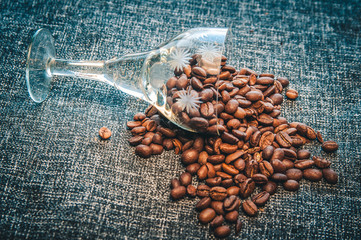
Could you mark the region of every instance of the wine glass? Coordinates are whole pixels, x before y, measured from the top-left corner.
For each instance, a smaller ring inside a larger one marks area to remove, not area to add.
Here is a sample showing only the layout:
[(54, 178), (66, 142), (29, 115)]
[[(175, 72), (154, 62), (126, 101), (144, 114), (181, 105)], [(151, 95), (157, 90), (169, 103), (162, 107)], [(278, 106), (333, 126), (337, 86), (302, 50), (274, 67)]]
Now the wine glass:
[[(179, 35), (155, 49), (150, 51), (123, 55), (118, 58), (104, 61), (79, 61), (56, 58), (54, 40), (50, 32), (46, 29), (39, 29), (34, 35), (28, 50), (26, 69), (26, 81), (29, 94), (34, 101), (39, 103), (45, 100), (49, 93), (53, 76), (66, 76), (94, 80), (107, 83), (124, 92), (139, 98), (148, 102), (157, 108), (159, 112), (175, 124), (186, 130), (194, 132), (206, 132), (209, 119), (217, 116), (216, 112), (212, 116), (205, 117), (200, 114), (200, 106), (207, 101), (218, 101), (218, 91), (214, 84), (218, 77), (224, 58), (222, 54), (225, 50), (225, 46), (229, 33), (228, 28), (193, 28)], [(212, 99), (205, 99), (201, 92), (208, 87), (213, 91)], [(212, 79), (213, 83), (209, 80), (205, 85), (205, 79)]]

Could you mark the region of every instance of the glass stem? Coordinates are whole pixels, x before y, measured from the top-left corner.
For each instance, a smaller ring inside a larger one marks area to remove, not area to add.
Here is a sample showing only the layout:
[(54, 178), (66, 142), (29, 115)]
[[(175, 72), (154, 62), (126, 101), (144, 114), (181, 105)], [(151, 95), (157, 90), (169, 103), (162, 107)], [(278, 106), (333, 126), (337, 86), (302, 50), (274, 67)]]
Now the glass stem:
[(145, 100), (142, 82), (142, 71), (144, 62), (148, 54), (146, 53), (131, 54), (125, 55), (119, 58), (106, 61), (93, 61), (71, 60), (59, 59), (51, 58), (47, 65), (47, 73), (50, 76), (63, 76), (86, 79), (100, 81), (109, 84), (126, 93)]

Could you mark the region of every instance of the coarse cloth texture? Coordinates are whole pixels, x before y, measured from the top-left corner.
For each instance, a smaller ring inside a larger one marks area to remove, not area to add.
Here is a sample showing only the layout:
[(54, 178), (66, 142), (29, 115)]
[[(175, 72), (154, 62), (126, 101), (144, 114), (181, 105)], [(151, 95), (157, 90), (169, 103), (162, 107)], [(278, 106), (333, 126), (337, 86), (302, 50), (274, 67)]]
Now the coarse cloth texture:
[[(145, 51), (156, 47), (163, 42), (193, 27), (230, 27), (234, 38), (232, 49), (227, 54), (230, 64), (237, 68), (248, 67), (259, 72), (267, 72), (290, 78), (290, 88), (298, 89), (299, 96), (295, 101), (285, 100), (282, 109), (282, 116), (291, 121), (302, 122), (321, 132), (325, 140), (333, 140), (339, 143), (339, 150), (332, 154), (325, 154), (316, 141), (303, 147), (330, 160), (339, 177), (339, 184), (329, 185), (323, 180), (316, 183), (302, 180), (299, 192), (287, 192), (281, 187), (256, 217), (247, 217), (240, 211), (243, 226), (240, 234), (235, 237), (233, 224), (230, 239), (361, 239), (361, 170), (360, 166), (361, 142), (360, 122), (361, 104), (361, 5), (359, 0), (303, 1), (294, 0), (264, 1), (124, 1), (44, 0), (26, 1), (1, 0), (0, 6), (0, 239), (214, 239), (208, 226), (199, 223), (194, 207), (198, 199), (185, 198), (175, 202), (169, 198), (169, 181), (183, 172), (185, 168), (180, 162), (180, 157), (171, 150), (145, 160), (137, 156), (127, 140), (131, 135), (125, 124), (137, 112), (144, 111), (148, 104), (103, 83), (62, 77), (55, 78), (52, 90), (47, 100), (40, 104), (33, 102), (28, 95), (25, 82), (25, 64), (27, 49), (33, 33), (40, 28), (48, 28), (53, 35), (58, 56), (65, 59), (96, 60), (110, 59), (128, 53)], [(99, 141), (98, 130), (105, 125), (113, 131), (109, 141)]]

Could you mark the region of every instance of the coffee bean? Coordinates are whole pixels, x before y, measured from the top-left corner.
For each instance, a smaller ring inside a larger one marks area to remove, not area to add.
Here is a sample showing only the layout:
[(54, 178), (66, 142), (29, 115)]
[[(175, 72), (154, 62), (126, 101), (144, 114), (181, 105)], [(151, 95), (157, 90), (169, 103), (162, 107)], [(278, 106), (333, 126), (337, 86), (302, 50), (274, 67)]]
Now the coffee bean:
[(152, 153), (152, 151), (151, 147), (148, 147), (150, 146), (140, 144), (140, 145), (137, 146), (135, 150), (135, 153), (141, 157), (146, 158), (150, 157)]
[(319, 132), (317, 132), (316, 135), (317, 135), (317, 139), (320, 143), (324, 143), (324, 141), (321, 133)]
[(235, 226), (235, 234), (238, 235), (242, 228), (242, 222), (238, 219)]
[(237, 151), (229, 155), (225, 158), (225, 163), (228, 164), (229, 164), (239, 158), (243, 156), (244, 155), (244, 151), (242, 150), (237, 150)]
[(303, 149), (301, 149), (297, 151), (297, 158), (301, 160), (302, 159), (306, 159), (310, 158), (311, 154), (309, 150)]
[(177, 187), (176, 187), (172, 189), (170, 194), (173, 199), (176, 200), (180, 199), (184, 197), (186, 193), (186, 188), (183, 186), (179, 186)]
[(230, 154), (235, 152), (236, 150), (237, 152), (238, 146), (236, 145), (234, 145), (226, 143), (222, 143), (221, 145), (220, 143), (220, 151), (223, 153)]
[(211, 208), (215, 210), (217, 214), (221, 215), (225, 215), (225, 212), (223, 206), (223, 202), (221, 201), (212, 201), (211, 204)]
[(279, 148), (276, 148), (274, 151), (272, 156), (271, 159), (277, 159), (281, 161), (284, 159), (284, 153), (283, 149)]
[(281, 94), (277, 93), (276, 93), (272, 95), (271, 94), (270, 99), (273, 101), (274, 105), (278, 105), (282, 104), (283, 100), (283, 96)]
[(287, 178), (291, 180), (299, 181), (301, 180), (303, 176), (303, 172), (299, 169), (295, 168), (290, 168), (292, 169), (288, 169), (285, 174), (286, 174)]
[(158, 155), (162, 153), (163, 151), (163, 146), (161, 145), (156, 144), (152, 143), (150, 145), (151, 150), (153, 155)]
[(284, 189), (290, 191), (297, 191), (299, 189), (299, 185), (298, 181), (290, 179), (285, 182), (283, 184)]
[(308, 139), (313, 140), (317, 138), (317, 134), (316, 134), (315, 130), (310, 127), (307, 127), (307, 131), (306, 136)]
[(239, 184), (240, 190), (239, 189), (239, 194), (242, 198), (246, 198), (250, 196), (253, 192), (255, 188), (255, 182), (250, 178), (246, 179), (246, 180)]
[(292, 143), (292, 140), (289, 135), (285, 132), (282, 131), (278, 133), (275, 138), (279, 145), (285, 148), (287, 148), (291, 147)]
[(277, 186), (278, 187), (277, 183), (276, 183), (272, 181), (268, 181), (262, 188), (262, 190), (269, 192), (271, 195), (275, 194), (277, 190)]
[(327, 160), (320, 157), (315, 156), (311, 159), (314, 161), (315, 166), (322, 169), (324, 168), (328, 168), (330, 166), (331, 162)]
[(332, 184), (336, 184), (338, 181), (338, 177), (337, 173), (333, 170), (329, 168), (326, 168), (322, 170), (323, 176), (328, 183)]
[(236, 210), (237, 212), (240, 205), (240, 201), (239, 198), (234, 195), (232, 195), (228, 197), (224, 200), (223, 204), (224, 210), (228, 212), (234, 211)]
[(199, 67), (196, 67), (192, 68), (192, 75), (196, 76), (197, 78), (205, 80), (204, 79), (206, 78), (207, 74), (205, 70), (203, 68)]
[(101, 139), (106, 140), (110, 138), (111, 136), (111, 131), (106, 127), (102, 127), (101, 129), (100, 127), (99, 133), (99, 137), (100, 135)]
[(286, 93), (287, 98), (289, 98), (291, 100), (295, 100), (298, 96), (298, 92), (296, 90), (292, 89), (288, 89)]
[(268, 146), (264, 148), (262, 152), (262, 155), (263, 159), (267, 160), (271, 159), (272, 156), (274, 152), (274, 147), (272, 146)]
[(314, 165), (314, 161), (309, 159), (307, 160), (299, 160), (295, 161), (295, 168), (297, 168), (303, 170), (309, 168), (310, 168)]
[(227, 143), (232, 144), (237, 144), (239, 140), (238, 138), (237, 138), (233, 135), (229, 133), (225, 132), (221, 135), (222, 140)]
[(251, 216), (255, 216), (257, 213), (258, 209), (256, 205), (251, 200), (248, 200), (244, 201), (242, 205), (243, 207), (244, 212), (248, 215)]
[(322, 149), (326, 152), (333, 152), (337, 151), (338, 147), (338, 144), (336, 142), (332, 141), (325, 141), (322, 145)]
[(190, 173), (191, 175), (195, 175), (200, 168), (202, 166), (198, 163), (195, 163), (191, 164), (186, 167), (186, 171)]
[(258, 206), (264, 206), (270, 197), (270, 193), (266, 192), (268, 191), (264, 191), (252, 197), (252, 201)]
[(225, 238), (229, 236), (231, 232), (230, 228), (228, 226), (225, 225), (217, 227), (214, 231), (215, 236), (219, 238)]
[(289, 80), (287, 78), (283, 77), (278, 77), (277, 80), (281, 83), (283, 87), (287, 87), (289, 84)]
[(212, 155), (207, 158), (207, 161), (213, 164), (220, 164), (224, 162), (225, 158), (225, 156), (221, 154), (216, 154), (218, 155)]
[(272, 174), (273, 176), (274, 170), (272, 166), (271, 163), (270, 163), (267, 161), (263, 161), (259, 164), (259, 168), (262, 174), (268, 178), (268, 176), (269, 178)]
[(196, 197), (196, 189), (197, 191), (196, 187), (195, 187), (192, 185), (188, 185), (186, 189), (187, 195), (190, 197)]
[(277, 159), (273, 159), (275, 160), (271, 160), (271, 164), (274, 170), (274, 172), (279, 173), (283, 173), (287, 170), (285, 164), (284, 166), (283, 162)]
[(132, 137), (128, 140), (130, 144), (130, 145), (134, 146), (139, 145), (142, 141), (144, 137), (143, 136), (139, 136), (137, 135)]
[(297, 159), (297, 155), (296, 151), (295, 151), (291, 149), (283, 148), (284, 153), (284, 157), (293, 161), (295, 161)]
[(265, 175), (261, 174), (255, 174), (252, 176), (252, 180), (257, 184), (262, 185), (267, 183), (268, 179)]
[(211, 205), (211, 201), (212, 202), (210, 197), (205, 197), (201, 199), (196, 205), (196, 209), (199, 211), (203, 210), (207, 208)]
[(241, 171), (243, 171), (245, 169), (245, 165), (246, 165), (244, 160), (240, 158), (236, 160), (233, 162), (234, 167), (238, 170)]
[(207, 185), (201, 184), (203, 185), (198, 185), (197, 190), (197, 196), (202, 197), (200, 198), (204, 197), (208, 197), (210, 192), (210, 187), (207, 186)]
[(227, 188), (227, 196), (238, 195), (239, 195), (239, 187), (235, 186), (230, 186), (232, 187)]
[(272, 175), (271, 178), (273, 180), (277, 182), (284, 182), (288, 180), (286, 179), (288, 179), (286, 175), (282, 173), (276, 173)]
[(188, 149), (188, 150), (182, 153), (181, 159), (183, 163), (183, 164), (187, 165), (197, 162), (199, 155), (198, 151), (194, 149)]
[(286, 168), (286, 170), (293, 168), (294, 168), (294, 164), (291, 160), (287, 159), (283, 159), (285, 160), (282, 160), (282, 162)]
[(227, 196), (227, 190), (224, 188), (219, 186), (215, 186), (217, 187), (214, 187), (210, 189), (210, 193), (209, 193), (211, 198), (216, 201), (223, 201)]
[(263, 96), (263, 94), (261, 92), (257, 91), (250, 91), (245, 94), (246, 99), (253, 102), (257, 101), (262, 100)]
[(199, 221), (203, 224), (205, 224), (209, 223), (215, 218), (216, 214), (216, 212), (211, 208), (207, 208), (203, 210), (202, 210), (198, 216)]
[(224, 217), (221, 215), (219, 215), (215, 217), (210, 224), (211, 229), (212, 228), (216, 228), (222, 225), (224, 221)]
[(231, 223), (233, 223), (237, 221), (239, 213), (238, 215), (238, 208), (237, 210), (231, 211), (227, 213), (226, 212), (225, 219), (225, 220)]
[(179, 178), (181, 185), (185, 186), (189, 186), (187, 185), (191, 184), (192, 180), (192, 175), (190, 173), (186, 172), (185, 172), (181, 174)]
[(230, 165), (223, 163), (222, 163), (222, 168), (224, 172), (229, 174), (232, 175), (236, 175), (240, 172), (232, 165)]
[(181, 186), (181, 185), (180, 181), (176, 178), (175, 178), (171, 180), (171, 187), (172, 189), (177, 187), (180, 186)]
[(303, 177), (308, 180), (316, 182), (321, 180), (323, 175), (322, 176), (322, 171), (318, 169), (314, 169), (310, 168), (309, 169), (305, 169), (303, 172)]

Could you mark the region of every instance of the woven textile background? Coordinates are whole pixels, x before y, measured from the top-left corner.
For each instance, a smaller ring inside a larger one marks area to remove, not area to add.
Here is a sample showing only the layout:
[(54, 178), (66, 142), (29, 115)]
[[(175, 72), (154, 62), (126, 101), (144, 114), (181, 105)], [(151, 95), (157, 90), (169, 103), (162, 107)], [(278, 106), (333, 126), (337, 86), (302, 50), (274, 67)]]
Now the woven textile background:
[[(173, 151), (148, 159), (138, 158), (126, 140), (131, 136), (124, 125), (135, 113), (146, 108), (147, 104), (102, 83), (58, 77), (49, 98), (41, 104), (33, 103), (27, 93), (25, 81), (25, 65), (26, 53), (32, 34), (41, 27), (49, 28), (54, 37), (58, 56), (67, 59), (98, 60), (109, 59), (122, 54), (147, 50), (188, 29), (201, 26), (231, 27), (234, 39), (233, 52), (228, 53), (231, 64), (238, 68), (246, 66), (260, 72), (269, 72), (290, 78), (290, 86), (298, 90), (301, 96), (295, 101), (286, 100), (283, 106), (283, 116), (290, 120), (303, 122), (322, 132), (325, 139), (338, 141), (340, 147), (336, 154), (323, 154), (317, 142), (304, 147), (331, 160), (333, 168), (339, 173), (339, 184), (332, 186), (324, 182), (314, 183), (302, 180), (300, 191), (293, 193), (279, 189), (256, 218), (241, 217), (244, 225), (240, 235), (234, 237), (234, 229), (230, 238), (251, 239), (360, 239), (361, 235), (361, 123), (360, 119), (361, 109), (361, 5), (359, 0), (349, 1), (300, 1), (296, 0), (264, 1), (155, 1), (134, 1), (34, 0), (0, 0), (0, 239), (210, 239), (214, 238), (208, 227), (199, 224), (194, 207), (197, 200), (186, 198), (175, 203), (169, 199), (169, 180), (185, 170)], [(113, 132), (111, 140), (104, 143), (98, 139), (97, 132), (101, 126), (108, 126)]]

